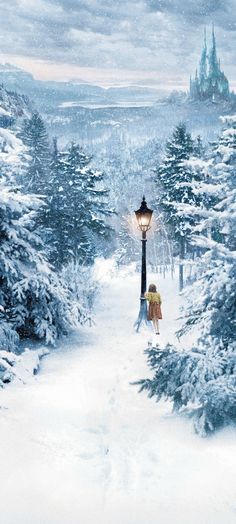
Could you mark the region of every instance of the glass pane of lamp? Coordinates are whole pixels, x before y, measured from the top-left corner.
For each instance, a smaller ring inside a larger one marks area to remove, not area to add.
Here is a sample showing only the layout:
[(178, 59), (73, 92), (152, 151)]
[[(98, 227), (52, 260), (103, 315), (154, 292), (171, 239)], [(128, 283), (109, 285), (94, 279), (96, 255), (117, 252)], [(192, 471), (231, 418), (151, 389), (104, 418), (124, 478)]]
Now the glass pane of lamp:
[(147, 207), (147, 204), (144, 196), (140, 207), (136, 212), (135, 212), (138, 223), (138, 227), (143, 231), (148, 231), (146, 230), (150, 229), (150, 224), (152, 216), (153, 211)]

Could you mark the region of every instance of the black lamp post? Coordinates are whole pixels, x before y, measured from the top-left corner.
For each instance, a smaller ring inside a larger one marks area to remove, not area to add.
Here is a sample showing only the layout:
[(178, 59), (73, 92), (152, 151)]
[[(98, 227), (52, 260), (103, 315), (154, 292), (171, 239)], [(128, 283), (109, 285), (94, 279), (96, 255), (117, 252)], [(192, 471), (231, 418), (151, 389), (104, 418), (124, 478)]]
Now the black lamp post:
[(141, 279), (141, 285), (140, 308), (139, 315), (137, 320), (135, 324), (137, 333), (142, 323), (142, 322), (147, 323), (147, 304), (144, 295), (146, 291), (147, 282), (146, 275), (146, 244), (147, 240), (146, 235), (147, 231), (150, 229), (150, 225), (153, 211), (147, 207), (147, 204), (144, 196), (140, 207), (135, 213), (137, 220), (138, 224), (138, 228), (142, 231), (142, 256)]

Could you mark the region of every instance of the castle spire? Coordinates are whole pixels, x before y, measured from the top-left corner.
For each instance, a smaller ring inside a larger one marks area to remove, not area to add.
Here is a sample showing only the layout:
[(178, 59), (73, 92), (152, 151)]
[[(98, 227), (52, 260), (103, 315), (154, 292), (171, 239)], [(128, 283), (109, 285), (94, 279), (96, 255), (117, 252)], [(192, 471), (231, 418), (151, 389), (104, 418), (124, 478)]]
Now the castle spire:
[(212, 23), (212, 46), (209, 57), (209, 73), (212, 77), (213, 76), (217, 75), (218, 71), (218, 63), (216, 47), (216, 41), (214, 27), (214, 23)]
[(203, 85), (204, 82), (207, 77), (207, 51), (206, 32), (206, 28), (204, 28), (204, 42), (201, 57), (199, 71), (199, 75), (200, 85), (204, 86)]
[(216, 47), (215, 30), (214, 29), (214, 22), (212, 22), (212, 45)]

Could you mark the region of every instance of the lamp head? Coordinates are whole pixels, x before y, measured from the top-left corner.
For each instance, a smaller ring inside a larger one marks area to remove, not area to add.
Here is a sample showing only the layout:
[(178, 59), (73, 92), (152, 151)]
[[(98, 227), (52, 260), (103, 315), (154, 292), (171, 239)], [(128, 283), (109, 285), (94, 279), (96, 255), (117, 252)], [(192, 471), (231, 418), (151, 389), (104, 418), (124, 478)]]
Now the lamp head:
[(150, 225), (153, 212), (153, 210), (149, 209), (146, 202), (144, 195), (143, 198), (140, 208), (135, 212), (138, 224), (138, 228), (142, 231), (145, 232), (149, 230), (151, 226)]

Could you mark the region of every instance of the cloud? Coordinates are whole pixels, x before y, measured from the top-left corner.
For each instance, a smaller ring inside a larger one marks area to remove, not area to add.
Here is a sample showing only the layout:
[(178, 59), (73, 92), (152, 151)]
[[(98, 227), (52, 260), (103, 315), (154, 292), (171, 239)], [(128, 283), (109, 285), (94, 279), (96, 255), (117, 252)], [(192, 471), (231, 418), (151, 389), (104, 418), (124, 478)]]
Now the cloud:
[(141, 70), (147, 73), (157, 71), (157, 76), (162, 76), (164, 82), (181, 76), (186, 79), (196, 65), (199, 55), (204, 24), (210, 25), (212, 20), (215, 21), (217, 38), (220, 49), (225, 52), (225, 61), (229, 74), (233, 74), (233, 65), (235, 61), (236, 15), (236, 0), (163, 0), (91, 0), (7, 0), (0, 0), (1, 13), (0, 42), (2, 54), (7, 56), (14, 55), (61, 64), (70, 64), (76, 67), (125, 70), (130, 71)]
[(219, 26), (233, 30), (236, 29), (235, 23), (236, 7), (234, 0), (188, 0), (184, 2), (183, 0), (147, 0), (147, 4), (152, 11), (168, 12), (182, 17), (192, 24), (197, 24), (201, 25), (210, 19), (215, 21)]

